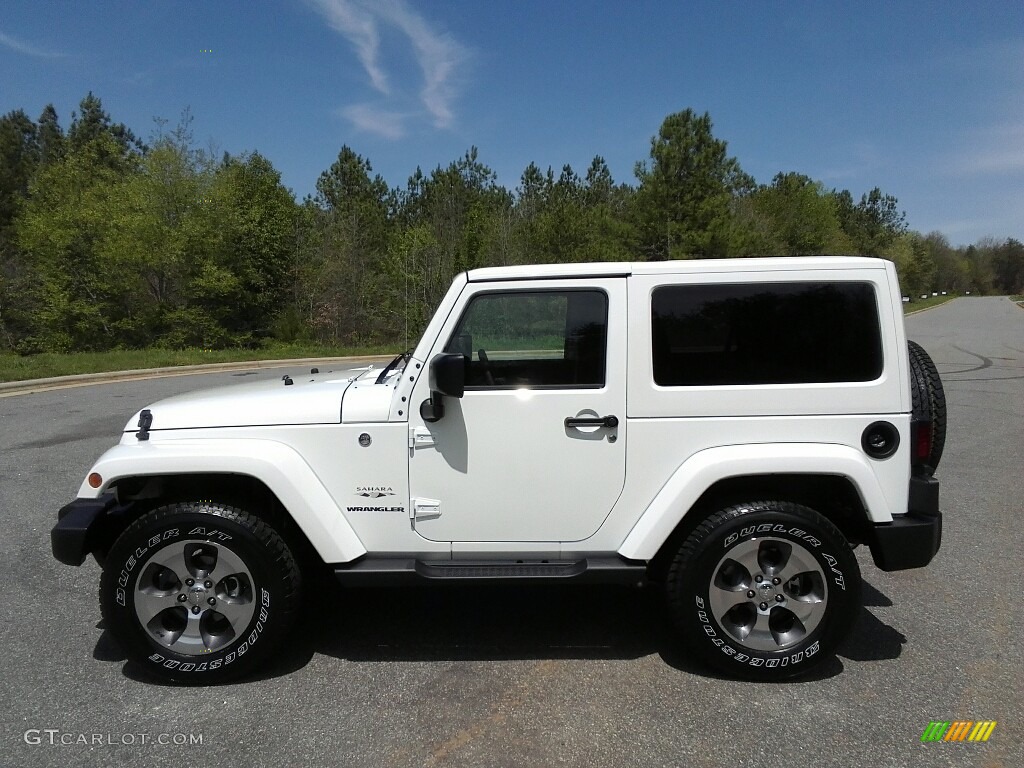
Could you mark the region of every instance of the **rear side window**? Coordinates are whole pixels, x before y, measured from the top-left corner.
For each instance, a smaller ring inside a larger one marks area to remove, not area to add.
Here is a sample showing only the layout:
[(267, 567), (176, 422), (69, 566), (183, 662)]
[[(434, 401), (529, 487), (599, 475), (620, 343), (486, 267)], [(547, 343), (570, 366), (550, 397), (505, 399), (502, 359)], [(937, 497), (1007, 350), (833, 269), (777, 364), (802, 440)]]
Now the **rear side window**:
[(658, 386), (695, 386), (851, 382), (875, 381), (882, 373), (883, 361), (875, 291), (871, 284), (847, 282), (802, 282), (765, 284), (664, 286), (654, 290), (652, 299), (653, 375)]

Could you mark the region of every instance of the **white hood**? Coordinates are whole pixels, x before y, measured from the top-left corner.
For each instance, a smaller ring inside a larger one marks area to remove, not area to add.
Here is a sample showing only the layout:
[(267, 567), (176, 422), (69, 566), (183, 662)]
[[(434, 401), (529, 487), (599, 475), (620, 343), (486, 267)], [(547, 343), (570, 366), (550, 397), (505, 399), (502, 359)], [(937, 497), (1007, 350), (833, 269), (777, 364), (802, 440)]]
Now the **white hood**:
[[(171, 429), (314, 424), (337, 424), (341, 422), (342, 398), (353, 380), (347, 378), (323, 379), (297, 376), (289, 386), (281, 379), (247, 383), (197, 391), (171, 397), (147, 406), (152, 415), (151, 431)], [(137, 432), (140, 412), (133, 415), (125, 427), (126, 432)]]

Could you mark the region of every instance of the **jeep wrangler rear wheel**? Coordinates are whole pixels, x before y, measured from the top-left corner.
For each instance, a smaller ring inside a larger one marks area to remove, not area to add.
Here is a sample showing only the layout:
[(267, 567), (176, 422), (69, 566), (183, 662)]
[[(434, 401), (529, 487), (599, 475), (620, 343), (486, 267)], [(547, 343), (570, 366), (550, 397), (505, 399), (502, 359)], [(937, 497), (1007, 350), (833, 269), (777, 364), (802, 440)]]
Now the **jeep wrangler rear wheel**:
[(294, 557), (285, 542), (266, 522), (238, 508), (211, 502), (184, 502), (155, 509), (138, 519), (123, 532), (111, 549), (100, 583), (100, 603), (105, 622), (128, 656), (153, 674), (181, 682), (204, 684), (246, 674), (270, 657), (290, 624), (299, 600), (300, 576)]
[(787, 502), (763, 501), (736, 505), (712, 514), (691, 533), (679, 550), (670, 566), (666, 585), (673, 618), (687, 647), (699, 658), (729, 675), (762, 680), (782, 679), (805, 673), (832, 654), (849, 630), (860, 608), (860, 571), (849, 544), (831, 522), (810, 508)]

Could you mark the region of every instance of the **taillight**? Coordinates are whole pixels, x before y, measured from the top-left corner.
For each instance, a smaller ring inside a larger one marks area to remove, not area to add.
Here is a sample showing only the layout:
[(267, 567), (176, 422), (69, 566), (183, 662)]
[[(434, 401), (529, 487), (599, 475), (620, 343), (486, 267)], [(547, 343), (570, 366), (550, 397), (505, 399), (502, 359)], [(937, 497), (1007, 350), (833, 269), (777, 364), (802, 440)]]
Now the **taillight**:
[(915, 422), (913, 425), (913, 447), (912, 465), (922, 465), (927, 463), (931, 451), (932, 441), (932, 426), (930, 422)]

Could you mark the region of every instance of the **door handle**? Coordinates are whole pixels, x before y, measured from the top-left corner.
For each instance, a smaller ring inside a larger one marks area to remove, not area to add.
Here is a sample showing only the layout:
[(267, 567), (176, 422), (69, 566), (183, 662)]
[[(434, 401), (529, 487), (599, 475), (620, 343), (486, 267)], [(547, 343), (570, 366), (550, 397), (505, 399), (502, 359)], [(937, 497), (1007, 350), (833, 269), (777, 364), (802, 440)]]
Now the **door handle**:
[(613, 429), (617, 427), (619, 422), (617, 417), (613, 415), (602, 417), (565, 417), (564, 424), (566, 428), (572, 428), (593, 426), (602, 427)]

